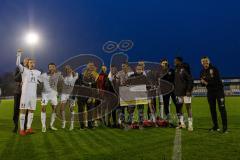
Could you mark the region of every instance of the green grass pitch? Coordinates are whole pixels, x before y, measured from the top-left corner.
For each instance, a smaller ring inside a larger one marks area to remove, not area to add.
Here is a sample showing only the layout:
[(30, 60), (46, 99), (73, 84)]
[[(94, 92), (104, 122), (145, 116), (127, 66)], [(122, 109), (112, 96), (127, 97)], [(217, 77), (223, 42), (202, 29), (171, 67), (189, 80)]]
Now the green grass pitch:
[[(75, 130), (71, 132), (68, 129), (64, 130), (60, 129), (56, 132), (50, 131), (41, 134), (40, 109), (39, 104), (34, 118), (33, 127), (37, 133), (25, 137), (21, 137), (17, 134), (12, 133), (13, 124), (12, 120), (13, 104), (13, 100), (2, 100), (0, 107), (0, 160), (29, 160), (63, 160), (61, 159), (72, 160), (84, 159), (93, 160), (102, 159), (107, 160), (124, 159), (128, 160), (135, 159), (144, 159), (149, 160), (154, 159), (158, 160), (165, 159), (172, 159), (175, 134), (175, 129), (171, 128), (147, 128), (143, 130), (134, 130), (126, 131), (118, 129), (100, 128), (93, 130), (80, 131), (75, 123)], [(240, 160), (240, 97), (226, 97), (226, 103), (228, 115), (229, 129), (229, 133), (225, 134), (209, 132), (206, 130), (212, 126), (210, 116), (209, 110), (206, 98), (193, 98), (193, 103), (194, 131), (190, 133), (186, 130), (182, 130), (182, 160)], [(56, 126), (60, 128), (60, 122), (57, 121)], [(173, 105), (170, 110), (175, 112)], [(50, 106), (48, 109), (48, 115), (50, 112)], [(47, 122), (49, 124), (49, 118)]]

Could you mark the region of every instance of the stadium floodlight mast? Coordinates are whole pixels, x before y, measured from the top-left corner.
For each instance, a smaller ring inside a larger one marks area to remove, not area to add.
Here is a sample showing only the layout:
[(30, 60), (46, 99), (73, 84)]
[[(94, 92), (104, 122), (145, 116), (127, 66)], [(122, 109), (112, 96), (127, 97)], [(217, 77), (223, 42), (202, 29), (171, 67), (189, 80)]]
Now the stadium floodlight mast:
[(34, 54), (34, 49), (39, 42), (39, 37), (38, 33), (31, 31), (32, 32), (28, 32), (26, 35), (25, 40), (28, 46), (30, 47), (32, 54)]

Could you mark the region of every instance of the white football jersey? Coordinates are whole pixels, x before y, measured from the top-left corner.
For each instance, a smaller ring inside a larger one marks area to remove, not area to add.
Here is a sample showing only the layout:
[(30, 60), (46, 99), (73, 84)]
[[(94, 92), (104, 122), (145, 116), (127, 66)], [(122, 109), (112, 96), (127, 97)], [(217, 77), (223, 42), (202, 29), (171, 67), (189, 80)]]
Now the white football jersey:
[(20, 61), (21, 55), (22, 54), (17, 54), (17, 61), (16, 63), (18, 67), (20, 70), (22, 77), (22, 95), (25, 94), (25, 95), (29, 95), (36, 96), (37, 92), (37, 86), (39, 77), (41, 74), (41, 72), (35, 69), (31, 70), (21, 65)]
[(41, 75), (39, 80), (43, 83), (43, 92), (46, 93), (48, 93), (54, 91), (52, 90), (57, 91), (57, 86), (59, 81), (63, 79), (63, 78), (60, 72), (56, 73), (52, 74), (54, 75), (50, 75), (46, 73), (44, 73)]
[(75, 83), (78, 78), (78, 73), (76, 73), (75, 76), (71, 75), (71, 76), (64, 77), (64, 82), (63, 86), (62, 93), (67, 94), (71, 94), (72, 90), (73, 90), (74, 86)]
[(22, 94), (26, 94), (31, 95), (31, 94), (36, 95), (38, 80), (38, 79), (41, 74), (41, 72), (37, 70), (33, 69), (35, 70), (29, 70), (28, 68), (24, 67), (24, 69), (22, 73)]

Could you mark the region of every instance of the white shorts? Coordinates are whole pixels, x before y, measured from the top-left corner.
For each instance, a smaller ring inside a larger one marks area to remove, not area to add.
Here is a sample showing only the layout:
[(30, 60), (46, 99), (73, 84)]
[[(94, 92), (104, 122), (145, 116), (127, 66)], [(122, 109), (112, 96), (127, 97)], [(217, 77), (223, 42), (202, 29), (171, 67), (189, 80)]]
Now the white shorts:
[(51, 91), (53, 92), (46, 93), (42, 93), (42, 98), (41, 105), (45, 106), (48, 104), (49, 100), (51, 104), (55, 106), (58, 104), (57, 97), (57, 92), (55, 91)]
[(66, 94), (62, 93), (60, 97), (60, 101), (63, 102), (67, 102), (69, 100), (70, 94)]
[(30, 95), (22, 94), (21, 97), (20, 103), (20, 107), (18, 108), (22, 109), (35, 110), (36, 110), (36, 103), (37, 99), (36, 95), (32, 96), (34, 95)]
[(191, 96), (185, 96), (181, 97), (177, 97), (178, 103), (183, 104), (181, 103), (187, 104), (191, 104)]

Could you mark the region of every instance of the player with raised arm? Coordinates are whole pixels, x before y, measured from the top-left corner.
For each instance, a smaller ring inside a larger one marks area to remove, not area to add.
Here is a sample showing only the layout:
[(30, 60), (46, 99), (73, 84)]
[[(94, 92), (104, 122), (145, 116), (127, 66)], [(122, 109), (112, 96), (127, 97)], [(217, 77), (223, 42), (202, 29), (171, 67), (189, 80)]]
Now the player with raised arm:
[[(66, 124), (65, 113), (65, 109), (66, 103), (70, 101), (70, 96), (73, 90), (75, 83), (78, 78), (78, 73), (75, 73), (69, 65), (66, 65), (64, 68), (65, 72), (65, 76), (63, 80), (62, 92), (60, 97), (61, 103), (61, 107), (60, 109), (62, 117), (62, 128), (64, 129)], [(70, 105), (71, 119), (70, 131), (74, 129), (74, 109), (72, 105)]]
[(54, 124), (56, 116), (56, 110), (58, 102), (57, 99), (57, 93), (58, 95), (57, 87), (59, 82), (63, 80), (63, 78), (60, 72), (57, 72), (56, 66), (57, 65), (53, 63), (49, 63), (48, 68), (48, 73), (43, 73), (41, 76), (40, 80), (43, 84), (42, 99), (41, 103), (42, 107), (41, 115), (42, 131), (42, 132), (46, 132), (46, 107), (49, 101), (51, 102), (52, 107), (52, 111), (50, 125), (50, 129), (52, 130), (56, 130), (58, 129), (54, 127)]
[[(28, 67), (24, 67), (20, 62), (21, 60), (21, 56), (23, 53), (23, 49), (18, 49), (17, 52), (17, 57), (16, 64), (20, 71), (22, 76), (22, 91), (20, 103), (20, 129), (19, 133), (21, 136), (25, 136), (27, 134), (32, 134), (33, 132), (32, 128), (31, 127), (33, 119), (35, 108), (36, 110), (37, 92), (37, 87), (38, 79), (41, 74), (42, 73), (38, 70), (34, 69), (35, 67), (35, 60), (31, 59), (28, 60)], [(27, 109), (28, 111), (27, 129), (26, 131), (24, 130), (25, 116)]]

